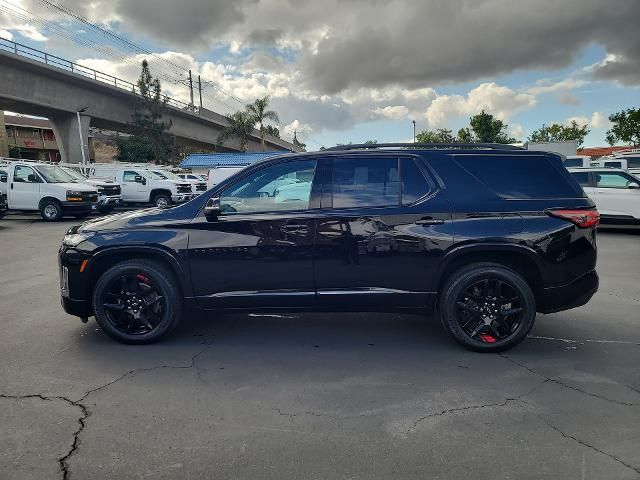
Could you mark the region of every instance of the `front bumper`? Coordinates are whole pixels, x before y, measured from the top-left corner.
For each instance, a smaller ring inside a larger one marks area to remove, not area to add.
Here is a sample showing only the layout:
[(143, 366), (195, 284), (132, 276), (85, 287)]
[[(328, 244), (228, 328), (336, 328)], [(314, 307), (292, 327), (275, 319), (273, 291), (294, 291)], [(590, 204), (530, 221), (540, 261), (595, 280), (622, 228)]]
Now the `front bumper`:
[(187, 194), (179, 194), (173, 195), (172, 194), (171, 199), (173, 203), (182, 203), (190, 201), (194, 196), (193, 194), (189, 193)]
[(96, 203), (87, 201), (88, 202), (62, 202), (63, 212), (66, 214), (81, 214), (89, 212), (93, 210)]
[(93, 315), (92, 309), (88, 297), (86, 275), (80, 272), (82, 261), (90, 258), (74, 248), (63, 245), (59, 249), (59, 270), (61, 303), (63, 308), (66, 313), (83, 318), (89, 317)]
[(559, 287), (545, 288), (538, 296), (538, 311), (545, 314), (557, 312), (574, 308), (584, 305), (588, 302), (597, 291), (599, 286), (599, 277), (594, 269), (570, 283)]
[(98, 207), (115, 206), (122, 204), (122, 196), (107, 196), (105, 197), (99, 197), (98, 206)]

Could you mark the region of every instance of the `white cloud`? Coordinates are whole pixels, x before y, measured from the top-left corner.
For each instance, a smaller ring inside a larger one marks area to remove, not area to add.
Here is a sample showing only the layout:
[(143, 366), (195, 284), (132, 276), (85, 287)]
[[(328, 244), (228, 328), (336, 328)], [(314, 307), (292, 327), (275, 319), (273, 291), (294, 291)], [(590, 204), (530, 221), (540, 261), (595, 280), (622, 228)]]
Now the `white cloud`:
[(13, 37), (12, 33), (7, 30), (1, 29), (0, 30), (0, 37), (1, 37), (8, 40), (13, 40), (14, 37)]
[(592, 115), (590, 123), (593, 128), (600, 128), (604, 129), (609, 127), (610, 129), (611, 123), (605, 115), (600, 112), (595, 111)]
[(584, 80), (573, 78), (569, 78), (553, 83), (546, 79), (538, 80), (534, 86), (527, 89), (526, 92), (536, 96), (541, 94), (552, 93), (575, 89), (590, 83)]
[(520, 124), (516, 123), (510, 123), (509, 126), (508, 131), (509, 135), (519, 140), (523, 139), (527, 136), (527, 132), (524, 127)]
[(500, 86), (492, 82), (482, 84), (470, 91), (466, 97), (461, 95), (444, 95), (436, 97), (427, 109), (425, 115), (430, 128), (446, 127), (453, 118), (473, 115), (485, 110), (502, 120), (507, 120), (517, 113), (533, 108), (536, 104), (536, 99), (533, 94), (526, 92), (519, 92), (504, 86)]
[(375, 115), (380, 116), (388, 119), (395, 120), (403, 118), (407, 118), (409, 112), (409, 108), (403, 105), (398, 105), (394, 106), (379, 107), (371, 111)]

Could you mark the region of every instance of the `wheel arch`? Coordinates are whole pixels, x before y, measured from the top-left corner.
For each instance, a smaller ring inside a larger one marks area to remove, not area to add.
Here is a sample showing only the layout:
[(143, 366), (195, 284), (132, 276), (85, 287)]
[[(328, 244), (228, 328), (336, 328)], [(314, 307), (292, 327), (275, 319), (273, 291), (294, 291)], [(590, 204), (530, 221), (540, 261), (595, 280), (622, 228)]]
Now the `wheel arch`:
[(523, 277), (531, 287), (537, 302), (544, 288), (544, 280), (539, 258), (533, 249), (523, 246), (496, 244), (462, 246), (454, 249), (446, 256), (438, 271), (436, 280), (437, 290), (439, 294), (450, 275), (462, 267), (474, 263), (495, 263), (510, 268)]
[(123, 261), (130, 260), (153, 260), (166, 267), (172, 272), (177, 282), (177, 287), (183, 297), (191, 295), (187, 272), (184, 269), (180, 261), (176, 258), (174, 254), (167, 249), (160, 246), (144, 245), (146, 246), (117, 246), (111, 247), (101, 250), (93, 255), (90, 261), (87, 265), (87, 285), (86, 298), (91, 298), (96, 283), (99, 277), (112, 266)]
[(168, 196), (170, 200), (172, 195), (171, 191), (167, 189), (161, 188), (158, 188), (151, 190), (149, 199), (151, 203), (158, 194), (164, 194)]
[(38, 210), (42, 209), (45, 202), (48, 201), (53, 201), (57, 203), (61, 208), (63, 208), (62, 201), (59, 199), (50, 195), (46, 195), (39, 200), (38, 206)]

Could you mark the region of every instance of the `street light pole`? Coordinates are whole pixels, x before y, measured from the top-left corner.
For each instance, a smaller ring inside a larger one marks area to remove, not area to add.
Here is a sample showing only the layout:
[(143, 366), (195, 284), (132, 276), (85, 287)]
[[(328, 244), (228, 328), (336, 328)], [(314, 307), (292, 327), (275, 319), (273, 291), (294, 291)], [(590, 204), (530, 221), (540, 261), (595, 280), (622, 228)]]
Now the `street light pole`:
[(412, 121), (413, 125), (413, 142), (415, 145), (416, 141), (416, 121), (414, 120)]

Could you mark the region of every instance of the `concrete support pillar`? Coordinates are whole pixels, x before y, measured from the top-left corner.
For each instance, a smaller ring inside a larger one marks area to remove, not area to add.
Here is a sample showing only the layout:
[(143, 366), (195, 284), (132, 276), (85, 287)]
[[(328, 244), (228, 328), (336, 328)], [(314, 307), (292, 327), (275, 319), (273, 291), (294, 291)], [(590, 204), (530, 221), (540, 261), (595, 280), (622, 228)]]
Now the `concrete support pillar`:
[(79, 115), (74, 113), (57, 116), (49, 119), (52, 125), (61, 157), (61, 161), (67, 163), (82, 163), (84, 158), (88, 164), (90, 156), (88, 147), (90, 116), (80, 113)]
[(8, 139), (6, 133), (6, 129), (4, 117), (4, 111), (0, 110), (0, 157), (9, 157), (8, 146)]

